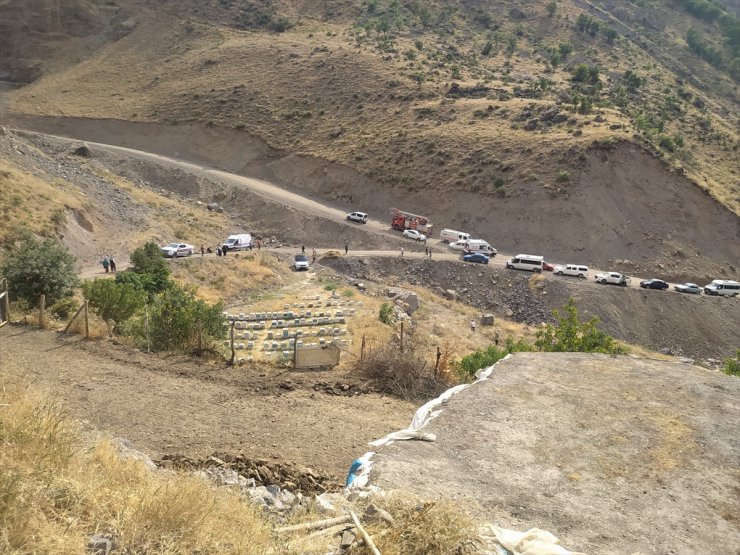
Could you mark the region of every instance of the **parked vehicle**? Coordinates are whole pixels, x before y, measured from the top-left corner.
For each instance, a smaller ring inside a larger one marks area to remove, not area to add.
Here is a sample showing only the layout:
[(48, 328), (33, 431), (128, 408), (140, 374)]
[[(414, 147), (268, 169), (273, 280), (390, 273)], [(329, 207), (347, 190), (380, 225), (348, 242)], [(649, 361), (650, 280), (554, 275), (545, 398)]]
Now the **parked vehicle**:
[(367, 223), (368, 215), (363, 212), (353, 212), (348, 214), (346, 218), (347, 220), (356, 222), (361, 223)]
[(440, 238), (444, 243), (448, 243), (452, 244), (458, 241), (466, 241), (470, 239), (470, 234), (463, 232), (453, 230), (449, 229), (442, 229), (440, 234)]
[(171, 258), (189, 256), (194, 253), (194, 246), (192, 245), (181, 243), (172, 243), (166, 246), (165, 246), (160, 249), (164, 256)]
[(426, 241), (427, 237), (423, 234), (416, 230), (412, 229), (405, 229), (402, 236), (412, 239), (420, 241)]
[(677, 292), (695, 294), (701, 294), (701, 288), (697, 284), (691, 283), (686, 283), (682, 284), (674, 285), (674, 288)]
[(542, 268), (545, 271), (554, 271), (554, 266), (551, 264), (545, 261), (543, 261)]
[(715, 296), (719, 295), (735, 297), (740, 293), (740, 282), (729, 280), (714, 280), (704, 287), (704, 291), (707, 295), (711, 295)]
[(510, 269), (515, 269), (536, 272), (541, 272), (543, 267), (544, 258), (540, 256), (524, 254), (519, 254), (515, 257), (510, 259), (506, 262), (506, 267)]
[(403, 231), (407, 229), (416, 230), (425, 235), (430, 236), (433, 230), (433, 226), (426, 217), (399, 210), (395, 208), (391, 208), (392, 224), (392, 229), (399, 231)]
[(463, 250), (463, 251), (467, 250), (467, 241), (465, 240), (460, 240), (462, 241), (458, 241), (449, 244), (449, 248), (456, 250)]
[(642, 280), (639, 284), (641, 288), (662, 290), (666, 290), (669, 288), (669, 284), (663, 280), (657, 279), (650, 279), (646, 280)]
[(296, 271), (305, 271), (309, 270), (309, 262), (307, 256), (302, 254), (297, 254), (294, 258), (294, 266)]
[(228, 251), (241, 250), (245, 250), (251, 248), (252, 239), (250, 234), (237, 234), (235, 235), (230, 235), (223, 244), (222, 248), (228, 249)]
[(477, 252), (475, 253), (471, 253), (463, 255), (463, 260), (467, 262), (472, 262), (476, 263), (489, 264), (489, 257), (481, 252)]
[(555, 266), (554, 271), (557, 275), (574, 276), (580, 278), (587, 278), (589, 270), (587, 266), (582, 265), (570, 264), (565, 265), (561, 265)]
[(471, 239), (466, 242), (466, 246), (465, 250), (469, 253), (481, 252), (491, 257), (495, 256), (497, 253), (496, 249), (486, 241), (479, 239)]
[(609, 272), (605, 273), (600, 273), (595, 275), (595, 282), (603, 284), (610, 284), (622, 286), (627, 286), (631, 281), (629, 277), (620, 273), (614, 272)]

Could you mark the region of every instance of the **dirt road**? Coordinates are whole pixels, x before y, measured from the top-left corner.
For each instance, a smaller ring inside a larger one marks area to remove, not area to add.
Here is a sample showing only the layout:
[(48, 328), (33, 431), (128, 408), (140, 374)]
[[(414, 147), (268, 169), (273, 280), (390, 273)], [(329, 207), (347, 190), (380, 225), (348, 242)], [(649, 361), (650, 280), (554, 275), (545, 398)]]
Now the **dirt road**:
[(353, 458), (366, 449), (366, 443), (406, 424), (416, 408), (410, 403), (372, 393), (345, 396), (328, 394), (319, 386), (321, 382), (350, 384), (353, 391), (365, 385), (338, 371), (301, 373), (256, 365), (230, 368), (221, 363), (203, 362), (184, 356), (147, 354), (108, 342), (89, 341), (23, 326), (0, 327), (0, 374), (17, 373), (27, 376), (64, 404), (72, 415), (93, 427), (130, 440), (135, 446), (153, 457), (177, 453), (193, 456), (206, 456), (216, 451), (245, 453), (249, 456), (302, 464), (342, 478)]

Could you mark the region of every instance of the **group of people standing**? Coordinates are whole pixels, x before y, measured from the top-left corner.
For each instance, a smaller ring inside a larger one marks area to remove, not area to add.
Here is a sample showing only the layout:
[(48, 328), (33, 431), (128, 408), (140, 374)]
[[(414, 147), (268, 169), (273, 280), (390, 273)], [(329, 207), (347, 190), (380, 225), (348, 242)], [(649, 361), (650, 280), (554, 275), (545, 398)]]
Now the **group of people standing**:
[(111, 256), (106, 255), (101, 262), (104, 269), (105, 273), (109, 273), (109, 271), (116, 274), (116, 264), (114, 258)]

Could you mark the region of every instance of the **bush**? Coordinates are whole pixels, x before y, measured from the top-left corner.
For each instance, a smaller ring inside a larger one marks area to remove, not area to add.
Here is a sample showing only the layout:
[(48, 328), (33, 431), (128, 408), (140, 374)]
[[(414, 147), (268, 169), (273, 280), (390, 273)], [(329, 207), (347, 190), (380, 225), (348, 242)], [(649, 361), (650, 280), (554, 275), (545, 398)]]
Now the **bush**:
[(595, 317), (587, 322), (580, 323), (574, 302), (571, 297), (563, 308), (563, 314), (554, 309), (553, 314), (558, 321), (556, 325), (548, 324), (542, 329), (538, 331), (535, 346), (539, 351), (556, 352), (594, 352), (610, 354), (623, 354), (627, 351), (612, 337), (598, 329), (599, 320)]
[(119, 324), (127, 320), (144, 307), (147, 298), (144, 289), (129, 283), (120, 283), (107, 279), (98, 279), (83, 284), (83, 294), (88, 301), (91, 308), (105, 321), (112, 320)]
[(62, 299), (71, 296), (74, 290), (79, 284), (76, 267), (76, 260), (58, 240), (51, 238), (40, 240), (26, 232), (21, 235), (20, 242), (13, 251), (8, 254), (0, 267), (0, 275), (8, 279), (10, 295), (26, 300), (32, 306), (38, 306), (41, 293), (46, 296), (46, 305), (50, 306)]
[[(171, 284), (169, 277), (170, 271), (158, 246), (154, 242), (149, 242), (134, 251), (130, 256), (132, 264), (131, 272), (127, 272), (117, 275), (116, 282), (120, 284), (125, 283), (131, 283), (145, 290), (151, 296), (168, 288)], [(130, 274), (138, 274), (135, 276)]]
[(478, 370), (491, 366), (509, 354), (515, 352), (532, 352), (534, 348), (522, 340), (515, 342), (510, 338), (507, 338), (505, 345), (502, 349), (495, 345), (491, 345), (485, 349), (476, 351), (464, 357), (457, 362), (456, 365), (461, 376), (466, 379), (472, 379)]
[(557, 4), (555, 1), (551, 1), (546, 5), (546, 9), (549, 17), (553, 17), (557, 9)]
[(734, 376), (740, 376), (740, 349), (737, 349), (735, 357), (726, 358), (722, 369), (724, 373)]
[(193, 293), (177, 285), (173, 284), (166, 290), (157, 296), (150, 308), (148, 331), (140, 325), (138, 329), (138, 335), (152, 350), (159, 351), (176, 350), (193, 347), (197, 342), (198, 322), (201, 322), (203, 335), (206, 340), (216, 340), (225, 338), (223, 307), (221, 302), (211, 305), (194, 297)]
[(379, 318), (382, 323), (389, 325), (393, 324), (392, 323), (393, 306), (389, 303), (385, 302), (381, 306), (379, 310)]
[(570, 176), (569, 172), (565, 170), (560, 170), (562, 171), (559, 171), (556, 179), (557, 181), (562, 183), (570, 181)]
[(53, 316), (61, 320), (65, 320), (72, 316), (75, 311), (79, 309), (79, 305), (75, 299), (71, 297), (67, 297), (62, 299), (61, 299), (52, 305), (49, 309)]

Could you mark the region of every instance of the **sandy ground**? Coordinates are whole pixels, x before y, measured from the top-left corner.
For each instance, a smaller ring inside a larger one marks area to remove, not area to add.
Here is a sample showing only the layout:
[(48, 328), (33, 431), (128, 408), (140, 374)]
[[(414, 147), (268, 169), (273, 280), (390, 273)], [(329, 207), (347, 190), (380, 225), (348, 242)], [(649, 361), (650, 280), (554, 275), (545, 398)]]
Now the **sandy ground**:
[(188, 357), (151, 355), (107, 342), (93, 342), (21, 326), (0, 327), (0, 374), (19, 373), (29, 377), (63, 404), (74, 417), (97, 429), (129, 439), (139, 449), (154, 457), (171, 452), (201, 457), (218, 451), (298, 463), (343, 478), (352, 460), (366, 450), (366, 443), (406, 424), (416, 408), (412, 404), (370, 393), (353, 396), (336, 396), (314, 390), (314, 384), (323, 381), (360, 385), (350, 377), (336, 372), (297, 373), (268, 367), (225, 367), (223, 363), (201, 362)]
[(496, 365), (490, 380), (464, 390), (447, 402), (441, 414), (423, 429), (438, 436), (435, 442), (401, 441), (381, 449), (375, 459), (372, 480), (383, 488), (408, 487), (420, 495), (460, 498), (471, 501), (482, 516), (499, 525), (524, 530), (536, 526), (556, 534), (568, 549), (599, 554), (735, 554), (740, 543), (740, 445), (737, 432), (740, 427), (740, 379), (687, 365), (634, 358), (564, 353), (535, 354), (520, 353)]

